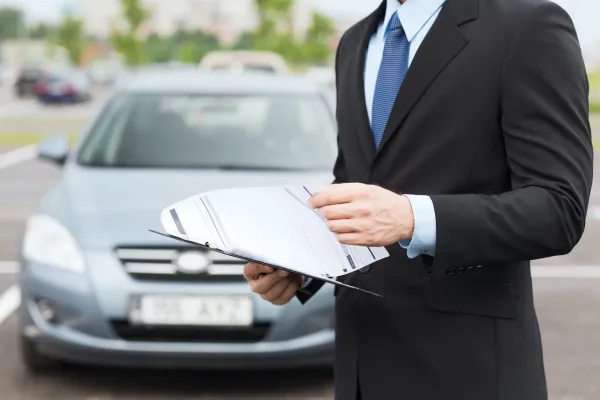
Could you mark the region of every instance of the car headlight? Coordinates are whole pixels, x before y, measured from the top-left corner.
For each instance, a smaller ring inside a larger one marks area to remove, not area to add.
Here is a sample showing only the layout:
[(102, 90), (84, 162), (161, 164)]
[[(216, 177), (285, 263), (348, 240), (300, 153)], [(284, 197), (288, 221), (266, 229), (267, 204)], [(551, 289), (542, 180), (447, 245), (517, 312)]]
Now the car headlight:
[(33, 215), (27, 222), (25, 233), (23, 249), (23, 254), (26, 259), (35, 262), (78, 273), (82, 273), (85, 267), (82, 253), (74, 238), (68, 230), (54, 218), (44, 215)]

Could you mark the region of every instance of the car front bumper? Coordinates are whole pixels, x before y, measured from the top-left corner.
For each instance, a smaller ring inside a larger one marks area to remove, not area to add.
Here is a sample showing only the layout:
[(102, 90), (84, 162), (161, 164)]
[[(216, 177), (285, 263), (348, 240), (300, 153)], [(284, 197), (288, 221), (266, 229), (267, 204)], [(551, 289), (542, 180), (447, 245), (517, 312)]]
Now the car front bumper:
[(317, 366), (328, 367), (333, 366), (334, 334), (333, 330), (319, 332), (299, 338), (278, 342), (265, 342), (244, 344), (220, 343), (185, 343), (129, 342), (124, 340), (95, 338), (64, 327), (42, 328), (32, 324), (24, 327), (23, 335), (34, 344), (40, 353), (59, 360), (92, 365), (149, 368), (195, 368), (218, 369), (263, 369), (313, 367)]
[[(269, 322), (269, 331), (261, 341), (244, 343), (228, 342), (198, 342), (125, 340), (112, 329), (110, 321), (116, 318), (121, 319), (126, 318), (126, 308), (121, 304), (107, 316), (94, 292), (98, 282), (90, 283), (88, 277), (55, 270), (46, 266), (24, 262), (21, 269), (22, 301), (20, 311), (20, 334), (33, 344), (41, 354), (64, 361), (105, 366), (172, 368), (241, 369), (263, 369), (319, 366), (332, 367), (334, 350), (333, 295), (327, 289), (303, 306), (296, 300), (284, 307), (274, 310), (259, 298), (255, 300), (259, 322)], [(56, 318), (51, 321), (44, 317), (39, 302), (40, 298), (54, 303)], [(178, 290), (189, 290), (189, 286), (165, 284), (162, 289), (174, 294)], [(236, 293), (248, 286), (243, 284), (229, 289)], [(134, 285), (127, 290), (138, 292), (146, 290)], [(114, 299), (123, 293), (115, 293), (109, 298)], [(197, 286), (198, 293), (202, 292), (202, 286)], [(157, 291), (155, 286), (148, 291)]]

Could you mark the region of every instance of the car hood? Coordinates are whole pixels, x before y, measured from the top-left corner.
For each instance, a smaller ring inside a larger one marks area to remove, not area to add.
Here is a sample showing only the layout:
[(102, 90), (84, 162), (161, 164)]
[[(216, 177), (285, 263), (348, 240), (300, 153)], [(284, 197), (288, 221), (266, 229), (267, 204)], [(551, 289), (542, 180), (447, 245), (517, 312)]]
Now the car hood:
[(61, 186), (63, 214), (69, 216), (71, 221), (68, 225), (83, 247), (113, 247), (117, 245), (150, 245), (173, 244), (171, 240), (149, 232), (150, 229), (161, 231), (160, 216), (162, 210), (171, 204), (201, 192), (234, 187), (269, 186), (294, 184), (317, 185), (326, 185), (334, 179), (330, 173), (272, 171), (264, 172), (205, 170), (146, 170), (78, 168), (66, 169)]

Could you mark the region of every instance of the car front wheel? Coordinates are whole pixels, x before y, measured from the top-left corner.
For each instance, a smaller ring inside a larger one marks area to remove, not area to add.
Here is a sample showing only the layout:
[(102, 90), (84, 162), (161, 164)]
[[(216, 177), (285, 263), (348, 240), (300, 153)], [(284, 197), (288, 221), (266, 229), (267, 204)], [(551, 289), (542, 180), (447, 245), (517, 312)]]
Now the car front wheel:
[(21, 356), (24, 366), (31, 372), (45, 372), (59, 369), (62, 367), (63, 363), (58, 360), (48, 357), (40, 353), (32, 342), (28, 339), (20, 335), (20, 348)]

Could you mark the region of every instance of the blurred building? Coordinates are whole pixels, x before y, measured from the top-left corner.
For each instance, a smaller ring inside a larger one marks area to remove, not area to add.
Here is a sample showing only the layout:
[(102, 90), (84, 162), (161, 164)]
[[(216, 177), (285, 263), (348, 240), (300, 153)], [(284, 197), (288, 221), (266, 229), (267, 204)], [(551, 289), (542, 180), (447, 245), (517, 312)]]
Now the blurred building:
[(121, 8), (119, 0), (103, 0), (99, 1), (93, 0), (78, 0), (78, 12), (84, 24), (86, 31), (91, 35), (96, 36), (101, 38), (109, 36), (112, 26), (120, 22), (120, 18)]
[(61, 65), (65, 66), (69, 64), (68, 56), (65, 50), (58, 47), (49, 45), (46, 41), (40, 40), (7, 40), (2, 43), (1, 54), (3, 67), (13, 70), (18, 70), (25, 64), (31, 63), (38, 64), (50, 65), (54, 66)]
[[(197, 29), (212, 33), (224, 44), (233, 44), (243, 33), (255, 28), (258, 23), (258, 16), (254, 0), (141, 0), (152, 12), (152, 16), (143, 28), (145, 34), (154, 33), (167, 36), (172, 34), (179, 29)], [(109, 36), (112, 28), (122, 23), (120, 0), (79, 0), (79, 5), (78, 9), (87, 29), (90, 34), (101, 38)], [(300, 36), (304, 34), (311, 25), (315, 0), (295, 0), (292, 12), (292, 26), (295, 34)]]
[(252, 30), (258, 25), (258, 17), (254, 0), (187, 0), (187, 6), (186, 17), (182, 19), (184, 28), (189, 29), (199, 29), (215, 35), (222, 44), (229, 45), (235, 43), (244, 32)]

